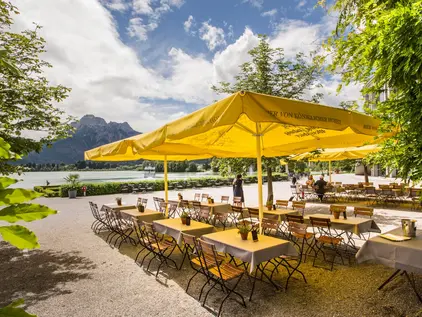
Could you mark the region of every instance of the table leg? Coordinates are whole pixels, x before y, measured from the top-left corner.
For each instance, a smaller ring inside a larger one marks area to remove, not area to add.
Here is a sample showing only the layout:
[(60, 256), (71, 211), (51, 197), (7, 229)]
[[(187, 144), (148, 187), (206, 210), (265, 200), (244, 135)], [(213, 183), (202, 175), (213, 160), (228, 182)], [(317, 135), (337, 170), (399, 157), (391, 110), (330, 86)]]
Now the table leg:
[(416, 288), (415, 281), (413, 273), (410, 273), (410, 277), (406, 270), (404, 273), (410, 284), (413, 290), (421, 303), (422, 303), (422, 299)]
[(382, 285), (378, 287), (378, 290), (380, 290), (393, 280), (396, 276), (396, 275), (400, 273), (402, 271), (399, 269), (395, 271)]

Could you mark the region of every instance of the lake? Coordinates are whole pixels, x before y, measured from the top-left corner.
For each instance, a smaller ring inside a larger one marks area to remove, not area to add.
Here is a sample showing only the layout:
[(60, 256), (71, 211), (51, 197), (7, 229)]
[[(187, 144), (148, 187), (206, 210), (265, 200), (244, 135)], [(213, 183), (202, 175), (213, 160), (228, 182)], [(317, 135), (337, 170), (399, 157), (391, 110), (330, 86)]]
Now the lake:
[[(35, 186), (45, 186), (47, 179), (51, 185), (59, 185), (65, 183), (64, 177), (65, 177), (71, 173), (76, 173), (80, 175), (81, 182), (97, 183), (102, 182), (131, 182), (151, 179), (164, 179), (164, 173), (156, 173), (155, 176), (149, 177), (145, 177), (143, 171), (79, 171), (75, 172), (65, 171), (59, 171), (55, 172), (27, 172), (21, 175), (14, 175), (10, 177), (22, 180), (10, 187), (28, 188), (32, 188)], [(216, 176), (219, 174), (208, 171), (209, 172), (189, 173), (169, 173), (167, 177), (171, 180), (178, 179), (196, 178), (203, 177)]]

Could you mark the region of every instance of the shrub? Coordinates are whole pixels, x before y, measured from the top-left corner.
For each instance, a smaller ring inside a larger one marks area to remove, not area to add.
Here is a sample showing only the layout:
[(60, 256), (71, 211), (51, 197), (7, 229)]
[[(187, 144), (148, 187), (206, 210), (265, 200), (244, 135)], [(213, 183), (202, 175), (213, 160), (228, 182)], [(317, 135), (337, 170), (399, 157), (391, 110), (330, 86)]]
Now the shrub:
[[(100, 195), (117, 194), (122, 192), (121, 189), (122, 185), (136, 185), (139, 187), (148, 188), (152, 188), (153, 191), (164, 191), (164, 180), (144, 180), (146, 181), (132, 182), (116, 182), (94, 183), (81, 183), (77, 190), (77, 196), (83, 196), (82, 187), (86, 186), (87, 189), (86, 194), (88, 196)], [(231, 179), (220, 177), (210, 177), (206, 178), (192, 178), (185, 180), (169, 180), (169, 186), (177, 190), (177, 186), (181, 186), (184, 188), (193, 187), (189, 184), (195, 183), (203, 187), (209, 185), (215, 184), (215, 180), (219, 180), (223, 186), (227, 186), (227, 180), (231, 185)], [(69, 184), (62, 184), (60, 188), (58, 196), (63, 197), (67, 197), (69, 188)], [(278, 177), (276, 179), (284, 181), (288, 179), (286, 174), (273, 174)], [(257, 183), (257, 176), (246, 176), (245, 179), (250, 179), (252, 183)], [(49, 186), (53, 188), (58, 186)], [(39, 189), (41, 186), (37, 186)]]

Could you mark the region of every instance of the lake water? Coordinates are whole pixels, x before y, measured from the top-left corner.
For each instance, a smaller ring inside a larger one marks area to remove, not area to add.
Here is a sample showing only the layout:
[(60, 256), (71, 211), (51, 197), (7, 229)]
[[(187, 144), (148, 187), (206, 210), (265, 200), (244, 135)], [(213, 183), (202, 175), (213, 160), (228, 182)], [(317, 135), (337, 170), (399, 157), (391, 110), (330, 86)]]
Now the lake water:
[[(59, 185), (65, 183), (64, 177), (65, 177), (71, 173), (76, 173), (80, 175), (81, 182), (97, 183), (100, 182), (131, 182), (152, 179), (164, 179), (164, 173), (157, 173), (153, 176), (148, 177), (141, 171), (79, 171), (77, 172), (61, 171), (55, 172), (27, 172), (21, 175), (14, 175), (11, 177), (22, 180), (10, 187), (31, 188), (35, 186), (45, 186), (47, 179), (51, 185)], [(203, 172), (199, 173), (168, 173), (168, 179), (181, 179), (217, 176), (217, 173), (207, 172)]]

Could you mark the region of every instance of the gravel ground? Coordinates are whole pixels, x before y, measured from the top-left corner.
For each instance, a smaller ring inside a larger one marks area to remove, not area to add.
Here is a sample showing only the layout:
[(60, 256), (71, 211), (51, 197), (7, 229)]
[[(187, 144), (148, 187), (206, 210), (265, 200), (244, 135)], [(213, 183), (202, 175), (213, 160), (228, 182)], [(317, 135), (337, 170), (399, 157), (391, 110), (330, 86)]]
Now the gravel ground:
[[(37, 201), (60, 211), (58, 215), (28, 225), (39, 237), (41, 250), (21, 252), (0, 241), (0, 271), (0, 307), (17, 298), (25, 297), (28, 311), (43, 316), (212, 316), (219, 306), (222, 293), (216, 290), (211, 293), (205, 308), (196, 300), (205, 279), (198, 276), (193, 280), (188, 294), (184, 293), (187, 283), (193, 272), (186, 262), (181, 271), (164, 268), (157, 279), (133, 261), (137, 251), (136, 247), (123, 245), (120, 250), (111, 248), (104, 240), (103, 235), (95, 235), (90, 228), (92, 217), (87, 202), (91, 200), (99, 204), (112, 202), (115, 196), (105, 196), (89, 197), (72, 200), (58, 198), (50, 199), (43, 198)], [(422, 308), (405, 279), (398, 278), (381, 291), (375, 290), (394, 270), (382, 266), (371, 264), (352, 264), (348, 266), (336, 265), (332, 272), (322, 268), (315, 268), (309, 263), (303, 263), (301, 267), (308, 281), (306, 285), (299, 275), (290, 281), (288, 291), (276, 292), (269, 284), (257, 282), (253, 301), (244, 308), (233, 300), (227, 300), (222, 311), (225, 316), (397, 316), (417, 316)], [(422, 221), (422, 215), (418, 212), (389, 209), (376, 209), (375, 220), (383, 232), (399, 225), (400, 218), (411, 217)], [(275, 183), (276, 198), (286, 199), (290, 196), (289, 184), (285, 182)], [(256, 205), (256, 185), (244, 186), (247, 204)], [(201, 189), (215, 197), (231, 193), (231, 187)], [(328, 212), (328, 204), (310, 204), (307, 213)], [(250, 285), (246, 277), (239, 286), (241, 293), (248, 297)], [(122, 195), (124, 202), (135, 203), (137, 195), (128, 194)], [(284, 285), (287, 274), (282, 270), (276, 279)], [(149, 200), (149, 207), (152, 207), (152, 196), (163, 196), (162, 192), (145, 195)], [(417, 276), (417, 287), (422, 293), (422, 278)], [(193, 196), (194, 190), (184, 190), (185, 197)], [(343, 181), (344, 175), (335, 175), (334, 181)], [(359, 178), (348, 177), (347, 182), (357, 182)], [(157, 266), (154, 262), (149, 269), (155, 273)], [(176, 253), (174, 259), (181, 261), (180, 254)], [(177, 192), (171, 192), (170, 198), (177, 197)], [(373, 179), (379, 182), (390, 182), (384, 179)]]

